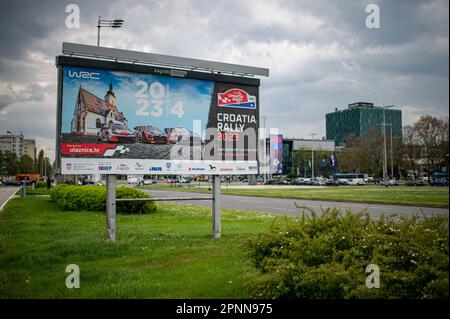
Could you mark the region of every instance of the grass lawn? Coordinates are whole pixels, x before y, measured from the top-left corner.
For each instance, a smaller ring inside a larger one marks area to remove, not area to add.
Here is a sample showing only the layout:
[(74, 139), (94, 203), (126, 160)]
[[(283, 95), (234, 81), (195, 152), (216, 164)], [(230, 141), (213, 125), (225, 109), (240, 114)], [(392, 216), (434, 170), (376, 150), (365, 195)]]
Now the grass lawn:
[[(27, 187), (27, 191), (26, 189), (27, 195), (50, 195), (50, 193), (47, 189), (46, 187), (36, 188), (34, 190), (30, 187)], [(19, 190), (17, 194), (21, 193), (20, 192)]]
[[(348, 186), (332, 187), (310, 188), (299, 187), (294, 189), (288, 188), (266, 189), (228, 189), (223, 184), (222, 189), (222, 194), (283, 198), (317, 200), (324, 200), (348, 202), (374, 203), (387, 204), (394, 204), (416, 206), (443, 207), (449, 207), (449, 187), (433, 187), (427, 186), (419, 187), (397, 186), (385, 188), (387, 187), (369, 185), (363, 186)], [(158, 185), (154, 186), (143, 186), (146, 188), (150, 188), (186, 191), (211, 192), (206, 188), (182, 187), (174, 187), (163, 185)]]
[[(248, 296), (247, 284), (259, 275), (241, 248), (243, 240), (248, 235), (268, 229), (273, 220), (272, 216), (259, 213), (241, 212), (234, 210), (222, 210), (222, 239), (211, 238), (211, 209), (191, 206), (182, 206), (160, 203), (158, 212), (148, 215), (117, 215), (117, 241), (114, 245), (105, 242), (105, 213), (62, 211), (48, 198), (28, 197), (12, 199), (0, 215), (0, 298), (243, 298)], [(69, 289), (65, 287), (66, 269), (67, 264), (77, 264), (80, 268), (80, 289)]]

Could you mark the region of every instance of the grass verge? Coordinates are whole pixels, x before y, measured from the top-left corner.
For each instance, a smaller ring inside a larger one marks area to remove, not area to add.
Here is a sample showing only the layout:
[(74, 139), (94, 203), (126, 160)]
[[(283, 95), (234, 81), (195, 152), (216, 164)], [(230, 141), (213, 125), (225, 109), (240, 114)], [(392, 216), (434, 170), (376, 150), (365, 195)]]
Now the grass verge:
[[(307, 188), (299, 187), (294, 189), (290, 188), (263, 189), (233, 189), (222, 186), (222, 194), (263, 197), (295, 199), (316, 200), (378, 204), (385, 204), (415, 206), (449, 208), (449, 187), (419, 187), (397, 186), (392, 187), (372, 186), (349, 186), (333, 187)], [(144, 186), (144, 188), (150, 188), (179, 191), (198, 192), (209, 193), (208, 188), (180, 187), (175, 187), (163, 185), (155, 186)]]
[[(248, 283), (258, 277), (259, 273), (244, 254), (242, 247), (243, 238), (267, 229), (273, 220), (272, 216), (266, 214), (223, 210), (222, 219), (222, 237), (219, 241), (211, 238), (211, 214), (209, 208), (160, 204), (158, 212), (147, 215), (117, 215), (117, 241), (114, 245), (105, 242), (106, 221), (104, 213), (63, 211), (47, 198), (27, 197), (12, 199), (0, 215), (0, 298), (243, 298), (248, 296)], [(69, 289), (65, 287), (66, 267), (70, 264), (77, 264), (80, 268), (80, 289)]]

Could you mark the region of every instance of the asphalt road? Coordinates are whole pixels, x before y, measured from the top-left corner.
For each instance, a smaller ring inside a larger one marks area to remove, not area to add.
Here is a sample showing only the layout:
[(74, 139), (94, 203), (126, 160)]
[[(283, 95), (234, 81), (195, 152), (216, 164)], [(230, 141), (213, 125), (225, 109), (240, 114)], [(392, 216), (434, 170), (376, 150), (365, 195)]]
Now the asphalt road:
[[(367, 209), (372, 218), (378, 218), (382, 215), (386, 216), (397, 213), (402, 213), (408, 216), (419, 214), (428, 216), (440, 214), (449, 215), (449, 209), (445, 208), (439, 208), (419, 207), (392, 205), (370, 204), (324, 201), (283, 199), (245, 196), (227, 195), (221, 195), (221, 203), (223, 208), (237, 209), (270, 213), (281, 215), (288, 215), (297, 216), (302, 215), (302, 211), (295, 207), (294, 202), (299, 205), (303, 205), (313, 209), (315, 212), (320, 213), (322, 208), (337, 207), (344, 211), (347, 209), (357, 212)], [(174, 191), (150, 189), (141, 189), (156, 198), (181, 197), (203, 197), (211, 195), (206, 193), (195, 193), (180, 191)], [(211, 207), (211, 200), (187, 200), (185, 201), (176, 201), (179, 203), (194, 205), (198, 205)]]
[(19, 190), (19, 187), (5, 186), (0, 186), (0, 210), (2, 210), (7, 201)]

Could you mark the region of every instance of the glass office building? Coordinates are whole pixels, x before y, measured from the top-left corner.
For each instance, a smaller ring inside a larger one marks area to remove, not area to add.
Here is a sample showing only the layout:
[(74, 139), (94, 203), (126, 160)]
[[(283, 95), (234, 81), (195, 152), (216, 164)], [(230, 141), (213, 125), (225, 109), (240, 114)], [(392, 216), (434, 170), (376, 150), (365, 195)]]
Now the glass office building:
[[(326, 139), (335, 141), (336, 146), (340, 146), (345, 143), (347, 136), (351, 135), (359, 136), (365, 132), (368, 128), (373, 128), (381, 134), (382, 133), (383, 113), (383, 108), (375, 106), (372, 103), (362, 102), (349, 104), (347, 109), (340, 110), (336, 109), (334, 112), (326, 114)], [(389, 137), (392, 126), (392, 135), (394, 139), (402, 139), (402, 117), (401, 110), (390, 109), (385, 109), (386, 133)]]

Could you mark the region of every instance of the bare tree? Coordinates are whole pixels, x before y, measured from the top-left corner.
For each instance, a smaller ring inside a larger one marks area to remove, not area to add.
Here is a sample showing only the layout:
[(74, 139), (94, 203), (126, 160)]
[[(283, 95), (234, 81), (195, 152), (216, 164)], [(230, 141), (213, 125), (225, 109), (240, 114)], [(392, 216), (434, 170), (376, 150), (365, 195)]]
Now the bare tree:
[(339, 154), (340, 160), (340, 169), (349, 172), (367, 173), (372, 175), (376, 178), (380, 178), (382, 175), (383, 159), (383, 144), (382, 137), (375, 129), (370, 128), (360, 136), (348, 136), (346, 139), (346, 145)]
[(418, 138), (418, 142), (421, 147), (422, 153), (422, 157), (425, 159), (428, 176), (428, 182), (431, 182), (431, 175), (436, 169), (437, 164), (442, 164), (448, 157), (448, 118), (442, 119), (428, 115), (424, 115), (414, 125), (414, 130)]
[(421, 156), (421, 147), (417, 133), (412, 125), (408, 125), (403, 128), (403, 139), (402, 152), (406, 158), (407, 167), (412, 170), (414, 175), (414, 179), (418, 178), (417, 177), (416, 173), (419, 160)]

